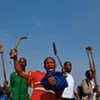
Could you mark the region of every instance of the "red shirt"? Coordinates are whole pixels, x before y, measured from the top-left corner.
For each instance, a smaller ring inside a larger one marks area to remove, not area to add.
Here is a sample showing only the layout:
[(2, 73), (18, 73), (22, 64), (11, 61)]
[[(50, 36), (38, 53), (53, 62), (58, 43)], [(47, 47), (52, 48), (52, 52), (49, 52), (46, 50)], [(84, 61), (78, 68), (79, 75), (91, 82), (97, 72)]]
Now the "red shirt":
[(56, 94), (55, 94), (51, 92), (49, 92), (49, 91), (44, 89), (41, 83), (42, 78), (44, 77), (46, 73), (38, 71), (34, 72), (30, 72), (30, 73), (29, 77), (28, 82), (31, 83), (31, 87), (35, 88), (34, 89), (34, 90), (31, 96), (31, 100), (57, 100), (57, 98)]

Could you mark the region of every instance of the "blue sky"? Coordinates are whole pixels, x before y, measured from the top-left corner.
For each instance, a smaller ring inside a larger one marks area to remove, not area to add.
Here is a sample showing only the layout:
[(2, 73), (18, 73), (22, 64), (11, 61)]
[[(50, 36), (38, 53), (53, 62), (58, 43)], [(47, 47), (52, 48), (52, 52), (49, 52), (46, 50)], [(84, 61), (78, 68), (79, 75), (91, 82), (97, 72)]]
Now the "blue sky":
[[(9, 77), (11, 72), (14, 71), (13, 64), (14, 63), (8, 63), (13, 61), (9, 58), (9, 52), (14, 46), (17, 40), (22, 36), (26, 36), (29, 38), (26, 40), (22, 40), (18, 48), (19, 53), (19, 57), (23, 57), (22, 56), (26, 57), (28, 61), (27, 70), (31, 70), (33, 71), (37, 70), (44, 71), (43, 66), (43, 61), (45, 57), (50, 56), (54, 57), (56, 60), (58, 65), (57, 70), (60, 72), (61, 68), (53, 51), (52, 45), (53, 41), (55, 41), (60, 59), (61, 59), (62, 63), (67, 60), (72, 62), (73, 67), (72, 72), (73, 75), (75, 80), (75, 87), (80, 84), (83, 79), (85, 78), (84, 74), (87, 69), (89, 69), (88, 57), (87, 56), (85, 48), (88, 46), (92, 46), (93, 50), (94, 59), (97, 73), (97, 80), (99, 85), (100, 83), (100, 77), (99, 79), (100, 73), (100, 44), (99, 46), (100, 40), (100, 0), (27, 0), (0, 0), (0, 44), (2, 44), (4, 48), (5, 61), (6, 71), (8, 81), (9, 81)], [(0, 61), (0, 83), (2, 84), (3, 79), (2, 66), (1, 59)]]

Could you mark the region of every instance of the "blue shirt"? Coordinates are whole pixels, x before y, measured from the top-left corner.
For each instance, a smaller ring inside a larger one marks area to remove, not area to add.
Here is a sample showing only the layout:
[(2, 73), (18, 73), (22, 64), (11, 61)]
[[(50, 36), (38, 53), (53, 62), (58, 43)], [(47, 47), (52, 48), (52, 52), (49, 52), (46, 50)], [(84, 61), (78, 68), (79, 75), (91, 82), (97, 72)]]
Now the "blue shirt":
[(8, 100), (9, 99), (9, 95), (5, 94), (4, 89), (3, 87), (0, 87), (0, 100)]
[[(67, 79), (66, 81), (66, 76), (65, 76), (60, 72), (58, 72), (48, 71), (44, 78), (43, 78), (41, 82), (45, 89), (48, 90), (52, 90), (56, 93), (57, 93), (62, 90), (66, 87), (68, 86)], [(49, 83), (47, 81), (48, 78), (50, 77), (53, 76), (56, 80), (56, 86), (53, 87), (49, 85)]]

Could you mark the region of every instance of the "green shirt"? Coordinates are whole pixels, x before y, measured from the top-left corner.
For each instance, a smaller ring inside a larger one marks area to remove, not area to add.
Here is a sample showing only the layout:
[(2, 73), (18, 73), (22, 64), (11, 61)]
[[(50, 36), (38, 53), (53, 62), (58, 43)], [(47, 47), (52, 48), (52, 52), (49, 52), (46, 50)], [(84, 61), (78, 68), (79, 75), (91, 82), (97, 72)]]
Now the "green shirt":
[(12, 72), (14, 73), (11, 73), (10, 78), (10, 84), (9, 89), (11, 93), (11, 97), (12, 99), (10, 100), (29, 100), (28, 87), (27, 81), (23, 78), (19, 76), (18, 75), (16, 72)]

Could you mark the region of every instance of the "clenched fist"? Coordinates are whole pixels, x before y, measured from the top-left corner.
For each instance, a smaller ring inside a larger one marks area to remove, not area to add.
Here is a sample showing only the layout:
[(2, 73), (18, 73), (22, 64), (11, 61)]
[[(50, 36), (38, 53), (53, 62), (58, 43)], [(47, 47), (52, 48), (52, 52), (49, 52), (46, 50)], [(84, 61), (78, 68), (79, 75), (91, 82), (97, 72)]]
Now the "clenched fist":
[(16, 49), (11, 49), (11, 50), (9, 54), (11, 59), (12, 59), (16, 58), (18, 53)]
[(54, 77), (50, 77), (47, 79), (48, 83), (52, 86), (55, 86), (56, 84), (56, 79)]

